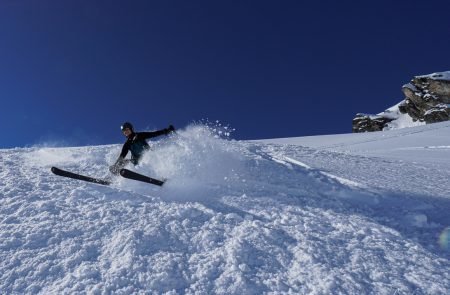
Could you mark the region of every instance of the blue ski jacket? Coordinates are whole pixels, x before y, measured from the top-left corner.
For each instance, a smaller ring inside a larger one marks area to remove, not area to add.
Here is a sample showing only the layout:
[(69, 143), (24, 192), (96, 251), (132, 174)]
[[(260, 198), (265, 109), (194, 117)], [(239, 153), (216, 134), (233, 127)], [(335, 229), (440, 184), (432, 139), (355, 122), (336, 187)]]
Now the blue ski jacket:
[(146, 140), (155, 137), (162, 135), (166, 135), (172, 131), (167, 128), (158, 131), (150, 132), (142, 132), (132, 133), (128, 136), (127, 140), (124, 144), (121, 151), (120, 158), (125, 158), (129, 151), (131, 152), (131, 162), (136, 165), (146, 150), (148, 150), (150, 147)]

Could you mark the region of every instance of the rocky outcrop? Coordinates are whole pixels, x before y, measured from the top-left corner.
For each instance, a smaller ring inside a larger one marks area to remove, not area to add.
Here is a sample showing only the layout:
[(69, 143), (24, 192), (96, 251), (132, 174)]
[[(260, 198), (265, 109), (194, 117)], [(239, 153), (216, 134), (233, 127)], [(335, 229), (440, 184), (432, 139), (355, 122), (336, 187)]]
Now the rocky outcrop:
[(373, 115), (358, 113), (354, 119), (353, 120), (353, 127), (352, 131), (355, 133), (359, 132), (363, 132), (382, 131), (388, 122), (392, 121), (393, 119), (388, 118), (378, 115)]
[(424, 115), (424, 119), (426, 123), (435, 123), (449, 120), (450, 118), (450, 108), (448, 104), (440, 104), (438, 105), (433, 107), (427, 111), (426, 111)]
[(404, 101), (406, 107), (399, 110), (403, 112), (407, 113), (415, 120), (425, 121), (427, 123), (434, 123), (449, 120), (450, 94), (450, 72), (445, 72), (441, 73), (436, 73), (429, 75), (414, 77), (411, 82), (403, 86), (402, 90), (406, 97)]
[[(427, 124), (450, 120), (450, 71), (435, 73), (429, 75), (417, 76), (412, 79), (410, 83), (403, 85), (402, 90), (406, 98), (396, 106), (399, 115), (404, 114), (408, 115), (414, 122), (419, 121)], [(357, 114), (353, 121), (352, 132), (363, 132), (378, 131), (386, 129), (391, 121), (398, 119), (392, 116), (392, 107), (390, 109), (377, 115)]]

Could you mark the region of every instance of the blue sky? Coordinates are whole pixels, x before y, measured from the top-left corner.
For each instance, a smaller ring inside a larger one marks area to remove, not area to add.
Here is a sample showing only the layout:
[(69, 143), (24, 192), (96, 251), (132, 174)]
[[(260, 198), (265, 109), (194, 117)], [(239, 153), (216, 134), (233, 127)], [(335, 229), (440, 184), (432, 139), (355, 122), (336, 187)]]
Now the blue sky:
[(138, 130), (162, 128), (170, 124), (180, 127), (201, 119), (219, 120), (235, 128), (234, 139), (249, 139), (300, 136), (351, 132), (351, 120), (357, 112), (377, 113), (402, 100), (401, 86), (415, 75), (449, 70), (450, 30), (450, 1), (97, 1), (20, 1), (6, 0), (0, 2), (0, 122), (7, 130), (0, 139), (0, 148), (27, 146), (48, 142), (66, 145), (105, 144), (123, 142), (119, 127), (123, 121), (132, 121)]

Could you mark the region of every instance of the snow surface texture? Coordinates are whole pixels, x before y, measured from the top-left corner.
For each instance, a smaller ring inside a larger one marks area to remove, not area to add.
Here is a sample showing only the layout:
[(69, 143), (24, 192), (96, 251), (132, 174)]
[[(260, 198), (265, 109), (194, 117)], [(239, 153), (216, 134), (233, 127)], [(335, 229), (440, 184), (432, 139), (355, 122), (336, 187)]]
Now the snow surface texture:
[(31, 293), (54, 294), (82, 293), (99, 294), (347, 294), (449, 294), (450, 288), (450, 182), (450, 122), (383, 132), (237, 142), (218, 138), (210, 129), (196, 125), (158, 142), (135, 170), (156, 177), (167, 177), (169, 181), (161, 188), (125, 179), (117, 179), (111, 188), (51, 175), (49, 167), (54, 166), (97, 177), (107, 177), (108, 166), (120, 153), (120, 145), (68, 148), (33, 148), (0, 150), (0, 294)]

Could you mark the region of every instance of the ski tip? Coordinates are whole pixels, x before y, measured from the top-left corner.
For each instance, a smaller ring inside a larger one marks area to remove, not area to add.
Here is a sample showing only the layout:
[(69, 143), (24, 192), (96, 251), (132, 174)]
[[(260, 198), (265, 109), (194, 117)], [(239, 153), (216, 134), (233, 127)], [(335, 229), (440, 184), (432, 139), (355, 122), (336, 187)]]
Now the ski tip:
[(123, 176), (126, 172), (126, 169), (120, 169), (119, 173), (121, 173), (119, 174)]
[(56, 173), (54, 172), (58, 170), (59, 169), (55, 167), (51, 167), (51, 172)]

